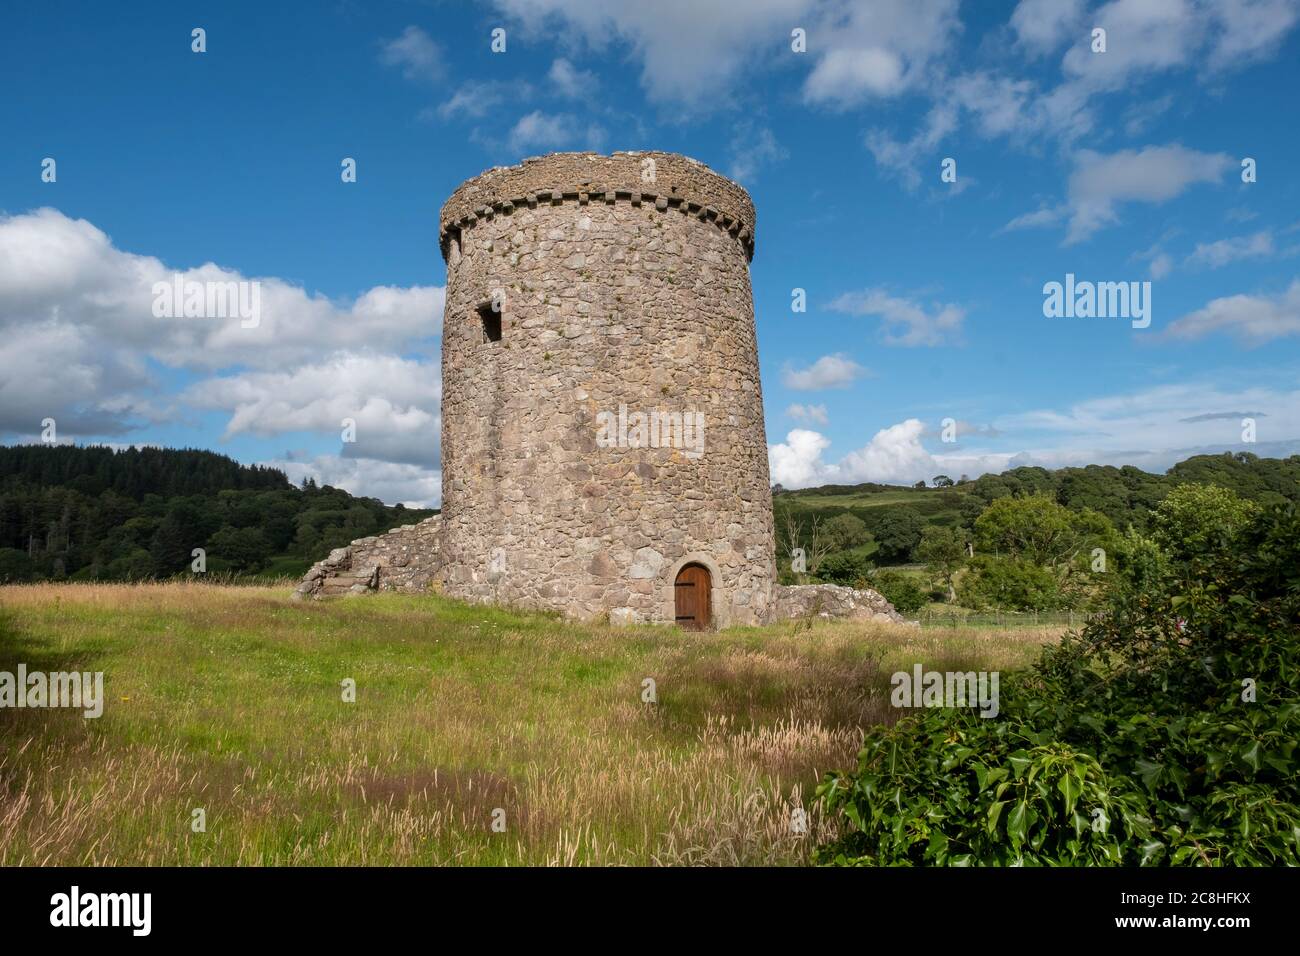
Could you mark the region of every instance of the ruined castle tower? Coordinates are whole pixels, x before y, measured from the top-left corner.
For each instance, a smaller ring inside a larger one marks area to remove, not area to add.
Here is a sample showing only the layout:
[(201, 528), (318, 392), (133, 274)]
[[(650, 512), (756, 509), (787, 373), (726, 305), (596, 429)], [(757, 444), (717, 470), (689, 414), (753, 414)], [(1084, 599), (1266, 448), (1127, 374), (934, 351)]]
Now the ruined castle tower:
[(768, 615), (775, 579), (772, 514), (749, 266), (753, 252), (755, 213), (745, 190), (694, 160), (673, 153), (555, 154), (489, 171), (462, 184), (440, 210), (440, 242), (448, 273), (442, 352), (442, 514), (438, 579), (447, 595), (556, 610), (587, 619), (607, 614), (616, 622), (656, 621), (698, 626), (762, 622)]

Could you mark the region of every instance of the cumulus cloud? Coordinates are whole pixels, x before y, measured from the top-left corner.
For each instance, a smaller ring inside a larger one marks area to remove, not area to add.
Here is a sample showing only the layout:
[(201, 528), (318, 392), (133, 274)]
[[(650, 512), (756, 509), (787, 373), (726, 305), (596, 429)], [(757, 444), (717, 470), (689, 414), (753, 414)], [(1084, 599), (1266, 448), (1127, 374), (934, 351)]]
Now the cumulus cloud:
[(854, 361), (842, 352), (821, 357), (809, 367), (803, 369), (785, 368), (782, 374), (782, 383), (788, 388), (796, 390), (817, 390), (846, 387), (854, 381), (868, 374), (868, 370)]
[(804, 0), (667, 0), (657, 3), (610, 4), (605, 0), (495, 0), (495, 5), (533, 35), (562, 36), (603, 53), (613, 46), (624, 48), (641, 67), (640, 82), (651, 102), (704, 112), (732, 102), (733, 87), (754, 67), (789, 53), (790, 31), (797, 26), (808, 30), (810, 71), (803, 84), (805, 100), (843, 108), (873, 97), (891, 97), (918, 85), (960, 29), (955, 0)]
[(962, 325), (966, 314), (965, 308), (949, 303), (934, 303), (927, 307), (918, 301), (891, 295), (883, 290), (870, 288), (855, 292), (844, 293), (827, 306), (830, 310), (861, 316), (878, 316), (882, 321), (883, 339), (887, 344), (905, 346), (935, 346), (960, 342)]
[(389, 355), (339, 354), (325, 361), (284, 372), (255, 372), (209, 379), (187, 388), (181, 399), (197, 408), (219, 410), (230, 414), (224, 431), (227, 438), (243, 433), (267, 436), (293, 432), (342, 433), (345, 418), (355, 423), (355, 442), (342, 444), (342, 455), (433, 467), (439, 465), (441, 380), (438, 363), (409, 360)]
[(263, 461), (258, 464), (280, 469), (296, 484), (309, 477), (321, 485), (330, 485), (358, 496), (372, 497), (388, 503), (400, 503), (412, 508), (440, 507), (441, 498), (441, 472), (417, 466), (366, 459), (322, 455), (311, 457), (287, 457)]
[[(44, 326), (47, 330), (74, 330), (62, 337), (65, 342), (90, 341), (129, 362), (131, 354), (147, 355), (167, 366), (214, 370), (236, 365), (270, 368), (299, 363), (340, 348), (392, 349), (439, 336), (444, 293), (441, 287), (375, 287), (350, 304), (333, 301), (273, 277), (249, 277), (211, 263), (189, 269), (171, 269), (155, 258), (118, 250), (104, 232), (85, 220), (75, 220), (49, 208), (0, 219), (0, 328)], [(260, 320), (256, 327), (246, 328), (240, 318), (165, 318), (154, 315), (155, 283), (171, 283), (177, 274), (183, 282), (260, 283)]]
[[(1177, 197), (1197, 183), (1219, 183), (1227, 171), (1236, 165), (1233, 158), (1223, 153), (1203, 153), (1174, 144), (1165, 146), (1148, 146), (1140, 150), (1129, 149), (1107, 154), (1081, 149), (1076, 155), (1068, 186), (1069, 217), (1066, 245), (1083, 241), (1101, 229), (1118, 221), (1117, 205), (1127, 202), (1161, 203)], [(1014, 220), (1003, 229), (1050, 224), (1063, 216), (1040, 209), (1034, 213)]]
[[(914, 417), (879, 430), (866, 445), (832, 461), (827, 454), (832, 444), (826, 436), (809, 429), (792, 429), (784, 441), (768, 446), (772, 480), (792, 489), (828, 483), (878, 482), (908, 484), (940, 474), (977, 476), (1027, 464), (1053, 468), (1092, 464), (1131, 465), (1159, 472), (1192, 455), (1239, 449), (1279, 457), (1300, 452), (1300, 435), (1293, 423), (1300, 421), (1300, 389), (1262, 385), (1232, 390), (1206, 382), (1190, 382), (1083, 401), (1062, 409), (1041, 409), (1003, 417), (977, 438), (1022, 443), (1011, 450), (971, 447), (963, 440), (931, 452), (922, 441), (936, 431)], [(1256, 409), (1257, 427), (1258, 444), (1242, 445), (1239, 413), (1223, 411), (1234, 408)]]
[(664, 0), (658, 3), (611, 4), (605, 0), (495, 0), (495, 6), (533, 36), (562, 37), (604, 53), (612, 44), (625, 48), (641, 66), (640, 83), (652, 103), (705, 110), (720, 104), (744, 69), (751, 68), (760, 49), (775, 50), (789, 35), (790, 27), (815, 6), (813, 0), (754, 0), (738, 5), (730, 0)]
[(819, 56), (803, 87), (803, 96), (809, 102), (845, 108), (873, 99), (891, 98), (922, 83), (935, 62), (946, 52), (961, 28), (956, 0), (878, 0), (872, 3), (839, 3), (823, 7), (823, 17), (817, 24), (818, 48), (827, 51)]
[[(772, 473), (772, 480), (791, 488), (806, 488), (811, 485), (838, 484), (856, 484), (860, 481), (879, 481), (886, 484), (910, 484), (933, 475), (940, 459), (929, 453), (920, 441), (927, 427), (918, 419), (907, 419), (876, 432), (869, 442), (836, 462), (827, 462), (823, 457), (832, 442), (822, 434), (798, 427), (787, 435), (784, 442), (768, 447), (768, 466)], [(1010, 455), (999, 455), (990, 459), (986, 468), (961, 468), (966, 472), (990, 471), (1008, 460)]]
[(597, 125), (585, 123), (572, 114), (549, 114), (539, 110), (535, 110), (518, 119), (508, 135), (508, 146), (515, 153), (525, 153), (531, 151), (549, 151), (580, 143), (591, 149), (599, 149), (604, 139), (604, 130)]
[(1021, 0), (1011, 16), (1010, 23), (1020, 45), (1034, 54), (1040, 55), (1055, 51), (1080, 29), (1085, 6), (1083, 0)]
[(1170, 325), (1164, 334), (1173, 339), (1195, 340), (1214, 333), (1224, 332), (1234, 336), (1249, 346), (1256, 346), (1272, 340), (1300, 334), (1300, 279), (1295, 279), (1284, 292), (1274, 296), (1240, 294), (1214, 299), (1200, 309), (1180, 318)]
[[(61, 438), (122, 436), (148, 423), (182, 423), (208, 411), (228, 413), (225, 435), (340, 434), (344, 417), (357, 420), (357, 443), (342, 446), (341, 455), (428, 469), (438, 465), (440, 377), (437, 361), (428, 356), (440, 332), (443, 288), (376, 286), (349, 302), (332, 300), (275, 278), (252, 279), (210, 263), (193, 269), (172, 270), (159, 259), (119, 250), (101, 229), (50, 208), (0, 219), (0, 431), (26, 436), (39, 432), (41, 419), (54, 417)], [(259, 282), (262, 312), (257, 328), (244, 328), (240, 318), (172, 318), (154, 314), (154, 283), (170, 284), (177, 274), (185, 281)], [(177, 376), (192, 380), (178, 388)]]

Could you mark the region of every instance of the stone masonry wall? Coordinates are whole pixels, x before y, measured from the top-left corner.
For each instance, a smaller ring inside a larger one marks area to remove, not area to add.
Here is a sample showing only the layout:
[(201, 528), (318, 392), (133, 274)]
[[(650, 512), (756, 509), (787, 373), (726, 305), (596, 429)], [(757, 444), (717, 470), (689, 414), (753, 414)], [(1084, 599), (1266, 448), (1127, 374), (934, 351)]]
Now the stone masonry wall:
[[(767, 617), (775, 571), (770, 492), (748, 262), (752, 249), (753, 207), (743, 189), (690, 159), (663, 153), (560, 154), (479, 175), (456, 191), (443, 208), (441, 236), (449, 267), (442, 358), (444, 573), (446, 593), (463, 598), (556, 609), (580, 618), (607, 614), (619, 621), (672, 621), (675, 572), (689, 560), (705, 565), (713, 578), (713, 615), (717, 624), (759, 622)], [(603, 447), (598, 441), (601, 415), (618, 416), (635, 412), (703, 413), (704, 441), (698, 458), (682, 447)], [(500, 301), (501, 339), (490, 341), (482, 312), (496, 295)]]
[(773, 620), (787, 620), (813, 615), (823, 618), (840, 618), (889, 621), (902, 624), (906, 621), (880, 593), (869, 589), (861, 589), (829, 584), (811, 585), (778, 586), (774, 592)]
[(359, 539), (342, 548), (334, 549), (325, 560), (313, 565), (295, 591), (294, 598), (312, 598), (363, 593), (374, 590), (423, 591), (436, 586), (436, 576), (441, 565), (440, 552), (441, 516), (436, 515), (413, 525), (405, 525), (381, 535)]
[[(555, 609), (582, 619), (607, 615), (616, 623), (674, 621), (674, 580), (685, 563), (698, 563), (710, 572), (712, 617), (719, 627), (814, 615), (902, 620), (877, 593), (830, 586), (777, 587), (768, 463), (748, 262), (754, 251), (755, 208), (743, 188), (685, 156), (655, 153), (556, 154), (489, 171), (459, 186), (440, 212), (439, 238), (448, 273), (442, 344), (442, 514), (336, 550), (309, 571), (295, 597), (434, 588), (466, 600)], [(703, 442), (636, 442), (635, 414), (703, 415)]]

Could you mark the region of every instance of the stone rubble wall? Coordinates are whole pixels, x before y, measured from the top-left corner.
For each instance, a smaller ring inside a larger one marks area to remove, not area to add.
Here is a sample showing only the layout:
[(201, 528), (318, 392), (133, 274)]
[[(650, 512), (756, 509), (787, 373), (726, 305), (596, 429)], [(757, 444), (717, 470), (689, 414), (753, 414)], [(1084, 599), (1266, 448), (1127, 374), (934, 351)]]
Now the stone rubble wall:
[(362, 594), (378, 590), (421, 592), (438, 589), (437, 575), (441, 569), (441, 515), (436, 515), (413, 525), (405, 525), (381, 535), (358, 539), (344, 547), (333, 550), (324, 560), (312, 566), (294, 592), (296, 599)]
[(778, 586), (774, 589), (773, 621), (801, 618), (813, 614), (824, 619), (836, 618), (887, 621), (898, 623), (908, 623), (879, 592), (868, 589), (860, 589), (830, 584)]
[[(292, 596), (297, 599), (354, 595), (386, 590), (420, 593), (440, 589), (440, 552), (441, 514), (414, 525), (406, 525), (382, 535), (359, 539), (330, 553), (328, 557), (312, 566)], [(825, 619), (875, 620), (911, 624), (878, 591), (827, 584), (774, 586), (768, 622), (802, 618), (812, 615)], [(636, 618), (611, 615), (612, 623), (636, 623)]]

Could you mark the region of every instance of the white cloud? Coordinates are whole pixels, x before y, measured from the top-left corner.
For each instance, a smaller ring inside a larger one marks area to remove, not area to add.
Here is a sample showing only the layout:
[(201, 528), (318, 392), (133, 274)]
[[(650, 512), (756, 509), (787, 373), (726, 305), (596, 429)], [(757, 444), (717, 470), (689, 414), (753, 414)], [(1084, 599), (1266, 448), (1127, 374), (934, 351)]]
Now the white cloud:
[(1055, 51), (1081, 28), (1084, 9), (1083, 0), (1021, 0), (1011, 17), (1010, 24), (1016, 34), (1018, 42), (1032, 53), (1039, 55)]
[(1267, 56), (1274, 52), (1284, 37), (1300, 19), (1300, 3), (1295, 0), (1218, 0), (1209, 6), (1209, 11), (1215, 22), (1212, 28), (1214, 43), (1210, 58), (1210, 66), (1215, 69), (1225, 69)]
[[(350, 302), (336, 302), (273, 278), (261, 278), (261, 325), (245, 330), (238, 319), (160, 318), (153, 314), (153, 283), (171, 281), (174, 271), (155, 258), (121, 251), (91, 222), (71, 219), (51, 208), (26, 214), (0, 218), (0, 429), (26, 435), (38, 431), (41, 418), (55, 417), (61, 437), (122, 435), (146, 422), (179, 422), (204, 409), (229, 411), (227, 434), (271, 435), (300, 430), (338, 436), (343, 416), (358, 420), (358, 444), (345, 446), (345, 453), (398, 462), (437, 463), (440, 373), (435, 359), (398, 357), (399, 353), (422, 356), (440, 332), (443, 288), (375, 286)], [(185, 280), (247, 281), (240, 273), (211, 264), (176, 272)], [(197, 374), (201, 380), (182, 391), (164, 394), (167, 379), (157, 367)]]
[(517, 154), (537, 150), (545, 152), (582, 142), (589, 148), (598, 149), (604, 137), (604, 130), (597, 125), (585, 124), (572, 114), (548, 114), (537, 109), (519, 119), (509, 133), (508, 148)]
[(1196, 183), (1219, 182), (1236, 161), (1226, 154), (1201, 153), (1175, 144), (1166, 146), (1148, 146), (1140, 150), (1124, 150), (1108, 155), (1089, 150), (1079, 150), (1069, 182), (1069, 199), (1071, 214), (1066, 239), (1067, 244), (1082, 241), (1101, 229), (1118, 221), (1117, 204), (1124, 202), (1162, 203), (1176, 197)]
[[(311, 360), (341, 348), (396, 349), (439, 336), (444, 294), (442, 287), (375, 287), (350, 303), (333, 301), (273, 277), (252, 277), (209, 263), (190, 269), (170, 269), (158, 259), (118, 250), (106, 234), (87, 221), (71, 219), (54, 209), (44, 208), (31, 213), (0, 218), (0, 328), (41, 326), (50, 331), (74, 329), (62, 340), (91, 342), (90, 356), (103, 349), (138, 367), (146, 355), (167, 366), (213, 370), (236, 365), (276, 369)], [(260, 283), (260, 320), (256, 328), (244, 328), (240, 319), (156, 317), (153, 313), (154, 283), (170, 283), (178, 273), (183, 281)]]
[(787, 407), (785, 414), (793, 420), (826, 426), (829, 420), (825, 404), (809, 405), (795, 403)]
[(812, 101), (835, 101), (850, 105), (870, 95), (885, 97), (901, 91), (903, 87), (904, 66), (900, 57), (891, 50), (879, 46), (856, 49), (833, 49), (820, 59), (805, 86), (805, 96)]
[(1214, 299), (1202, 308), (1182, 317), (1169, 326), (1165, 333), (1168, 337), (1189, 340), (1198, 339), (1217, 332), (1225, 332), (1233, 335), (1248, 345), (1258, 345), (1271, 340), (1300, 334), (1300, 279), (1295, 279), (1283, 293), (1275, 296), (1241, 294)]
[(810, 36), (816, 36), (816, 50), (824, 49), (804, 84), (803, 93), (805, 101), (845, 108), (873, 99), (890, 98), (923, 83), (961, 29), (956, 0), (877, 0), (871, 3), (850, 2), (827, 4)]
[(732, 83), (747, 69), (752, 69), (761, 51), (788, 50), (789, 29), (814, 7), (814, 0), (750, 0), (740, 5), (731, 0), (661, 0), (655, 3), (610, 3), (606, 0), (495, 0), (496, 7), (519, 22), (525, 31), (551, 42), (558, 36), (604, 53), (613, 43), (627, 48), (641, 67), (640, 84), (652, 102), (662, 105), (670, 104), (703, 111), (717, 107), (727, 100)]
[(576, 69), (568, 59), (558, 58), (553, 61), (547, 77), (559, 94), (567, 98), (578, 99), (594, 96), (599, 84), (594, 72)]
[(384, 42), (380, 55), (381, 63), (400, 69), (406, 79), (415, 82), (435, 82), (443, 75), (443, 58), (439, 45), (422, 29), (413, 25), (407, 27), (399, 37)]
[(762, 65), (791, 64), (790, 31), (797, 26), (808, 30), (809, 52), (802, 57), (812, 66), (802, 89), (806, 101), (844, 107), (874, 96), (892, 96), (918, 85), (960, 29), (956, 0), (751, 0), (661, 0), (655, 3), (610, 3), (606, 0), (495, 0), (495, 5), (534, 36), (560, 37), (603, 53), (612, 45), (624, 46), (641, 68), (640, 83), (652, 103), (703, 112), (732, 104), (732, 86)]
[(769, 468), (772, 481), (790, 488), (807, 487), (828, 482), (832, 479), (826, 477), (827, 467), (821, 460), (821, 455), (831, 444), (829, 439), (817, 432), (804, 429), (794, 429), (788, 433), (785, 442), (769, 446)]
[(355, 422), (355, 443), (342, 444), (342, 455), (434, 467), (439, 463), (441, 374), (437, 363), (408, 360), (389, 355), (339, 354), (325, 361), (284, 372), (254, 372), (208, 379), (185, 390), (181, 400), (197, 408), (219, 410), (231, 413), (224, 432), (227, 438), (244, 433), (265, 436), (304, 431), (340, 436), (345, 418)]
[(821, 357), (809, 367), (799, 370), (787, 367), (782, 374), (782, 382), (788, 388), (796, 390), (817, 390), (846, 387), (854, 381), (868, 374), (868, 370), (842, 353), (838, 353)]
[(966, 313), (965, 308), (949, 303), (933, 303), (929, 308), (914, 300), (891, 295), (883, 290), (871, 288), (842, 294), (827, 307), (831, 310), (861, 316), (878, 316), (882, 321), (883, 338), (886, 344), (906, 346), (935, 346), (954, 343), (960, 340), (962, 326)]
[[(1205, 39), (1206, 21), (1192, 0), (1113, 0), (1093, 10), (1088, 19), (1088, 28), (1067, 51), (1062, 62), (1062, 72), (1088, 91), (1112, 91), (1131, 83), (1141, 74), (1158, 72), (1186, 64)], [(1107, 45), (1105, 53), (1093, 53), (1091, 47), (1091, 31), (1095, 26), (1106, 30)]]
[(1208, 243), (1198, 243), (1193, 251), (1187, 258), (1188, 264), (1205, 266), (1212, 269), (1219, 268), (1238, 260), (1271, 256), (1274, 252), (1273, 237), (1271, 231), (1263, 230), (1252, 235), (1230, 238)]
[[(867, 444), (836, 461), (824, 458), (832, 443), (821, 433), (805, 429), (793, 429), (783, 442), (768, 446), (772, 480), (792, 489), (828, 483), (878, 482), (908, 484), (940, 474), (976, 476), (1028, 464), (1052, 468), (1093, 464), (1131, 465), (1159, 472), (1192, 455), (1237, 450), (1283, 456), (1300, 452), (1300, 389), (1257, 385), (1233, 391), (1207, 382), (1187, 382), (1079, 402), (1063, 410), (1043, 409), (1001, 418), (979, 437), (1030, 442), (1013, 451), (947, 445), (941, 454), (930, 453), (921, 441), (930, 430), (918, 419), (908, 419), (878, 431)], [(1241, 444), (1241, 409), (1257, 417), (1258, 445)], [(1292, 291), (1300, 299), (1299, 282)]]
[(1004, 453), (967, 456), (949, 455), (936, 456), (926, 451), (921, 440), (927, 427), (918, 419), (912, 418), (879, 430), (866, 445), (847, 454), (838, 462), (825, 461), (823, 456), (831, 444), (829, 439), (817, 432), (804, 429), (791, 430), (784, 442), (769, 446), (769, 467), (773, 481), (791, 489), (830, 483), (852, 483), (871, 482), (911, 484), (938, 474), (968, 474), (973, 476), (989, 471), (1003, 471), (1015, 455)]
[(298, 484), (305, 478), (311, 478), (321, 485), (330, 485), (355, 495), (376, 498), (388, 503), (400, 503), (412, 508), (438, 507), (441, 500), (441, 471), (411, 465), (360, 458), (342, 458), (327, 454), (310, 458), (290, 457), (263, 461), (258, 463), (282, 470), (293, 483)]

